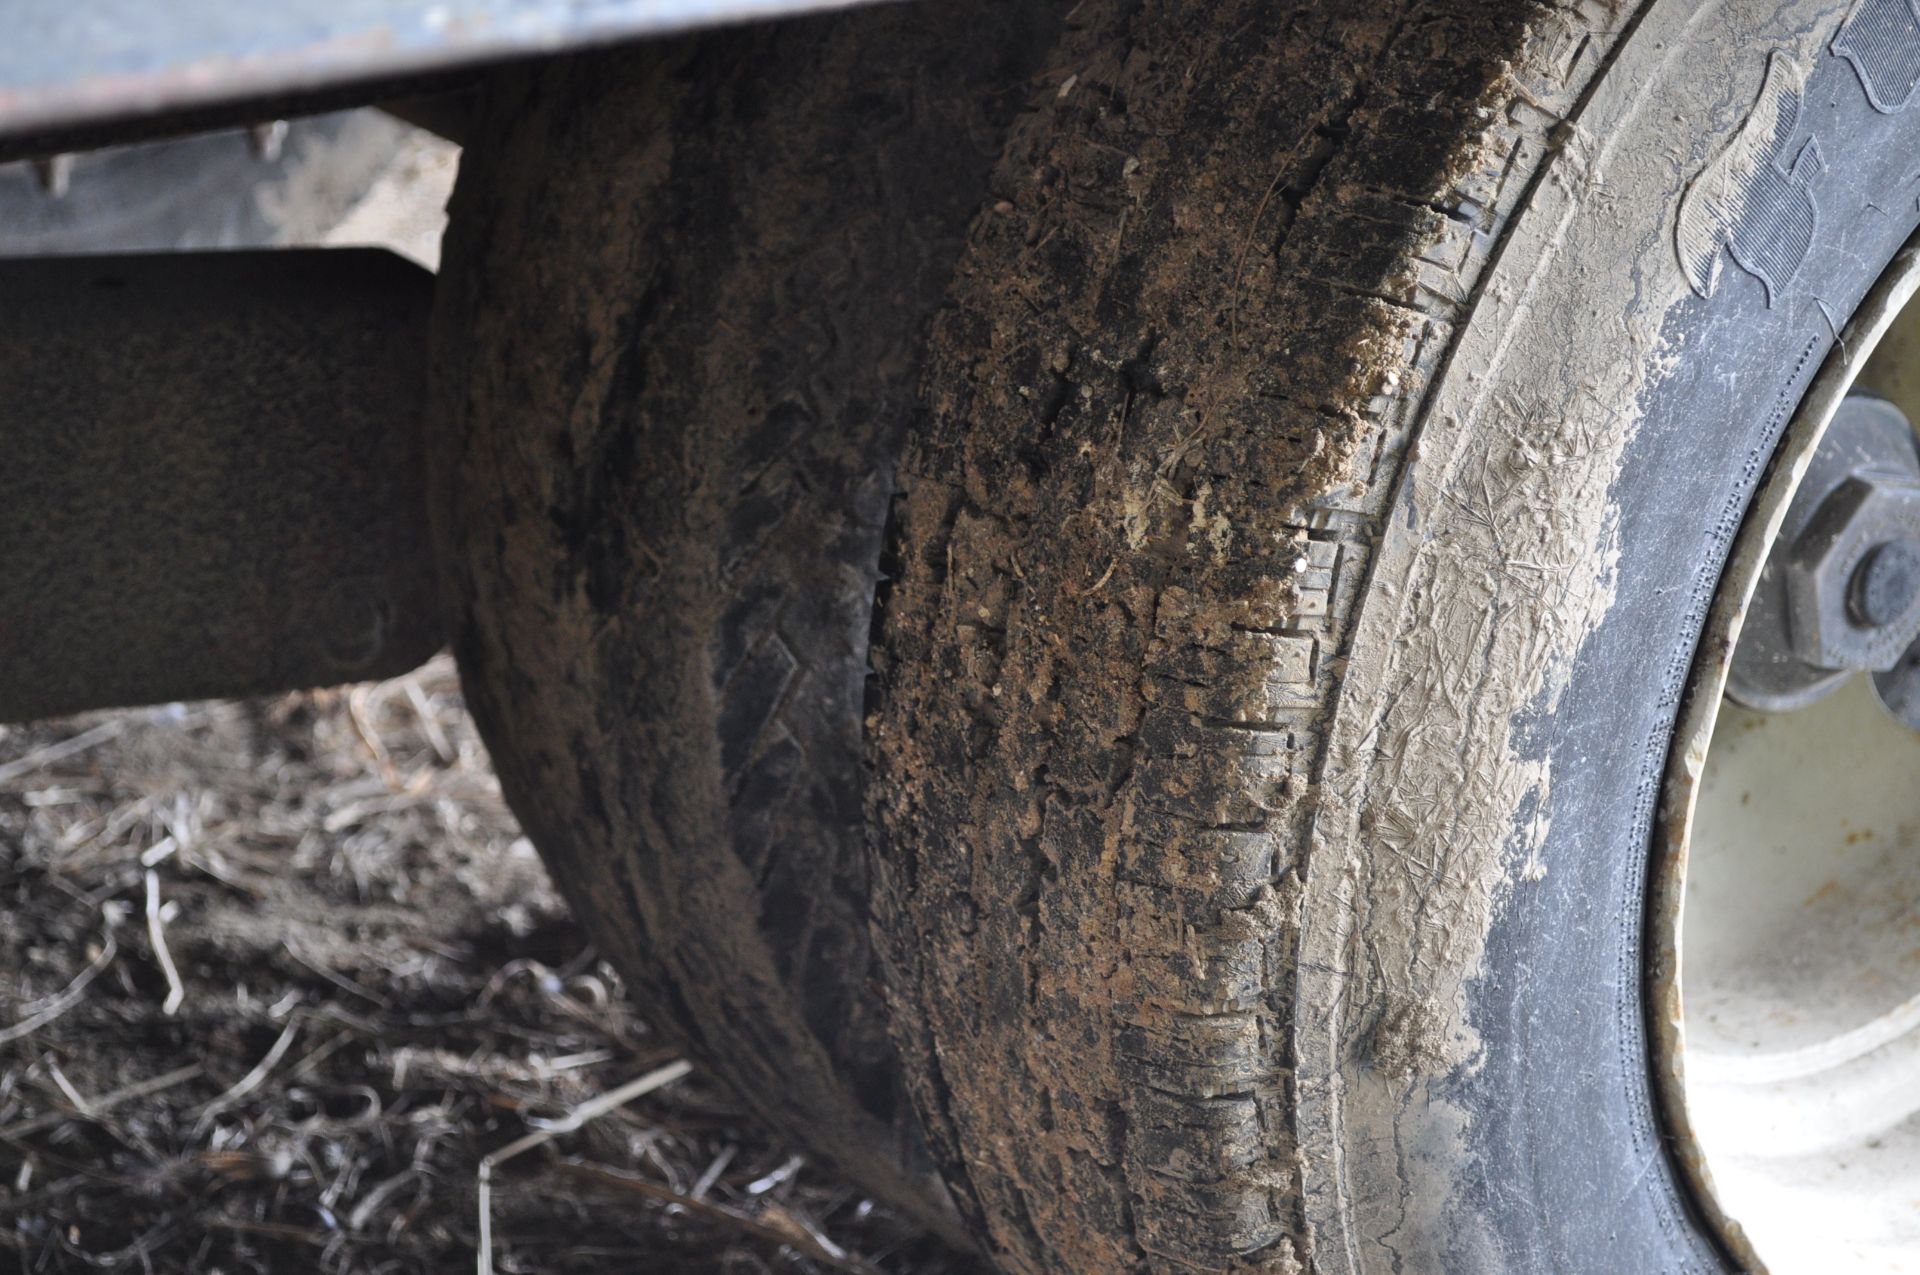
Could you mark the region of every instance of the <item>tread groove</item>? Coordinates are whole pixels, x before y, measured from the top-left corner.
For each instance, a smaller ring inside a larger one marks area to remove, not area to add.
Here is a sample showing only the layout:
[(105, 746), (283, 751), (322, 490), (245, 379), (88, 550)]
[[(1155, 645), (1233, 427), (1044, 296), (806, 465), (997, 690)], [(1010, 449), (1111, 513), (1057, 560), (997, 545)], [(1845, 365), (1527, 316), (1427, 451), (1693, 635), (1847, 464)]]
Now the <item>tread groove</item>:
[[(910, 981), (895, 1001), (910, 1081), (944, 1163), (1009, 1271), (1300, 1272), (1312, 1259), (1292, 1124), (1291, 986), (1302, 858), (1315, 806), (1326, 715), (1387, 499), (1435, 371), (1560, 117), (1537, 103), (1572, 104), (1594, 66), (1586, 57), (1549, 68), (1535, 30), (1560, 22), (1607, 30), (1608, 8), (1524, 3), (1261, 4), (1083, 3), (1031, 114), (1014, 130), (994, 185), (1002, 206), (978, 218), (940, 320), (894, 503), (893, 578), (879, 613), (874, 727), (876, 922), (893, 967)], [(1058, 798), (1042, 852), (1057, 876), (1011, 911), (1004, 861), (1034, 852), (1015, 832), (1029, 794), (1017, 779), (1043, 768)], [(1152, 1169), (1157, 1123), (1182, 1125), (1181, 1154), (1229, 1169), (1201, 1184)], [(990, 594), (1004, 619), (988, 644), (966, 613)], [(1238, 1095), (1260, 1105), (1257, 1125), (1207, 1120)], [(931, 1060), (937, 1052), (945, 1086), (937, 1096), (913, 1079)], [(1071, 376), (1070, 396), (1041, 393), (1053, 374)], [(1246, 855), (1232, 837), (1268, 842), (1269, 853)], [(1042, 975), (1007, 981), (1002, 966)]]

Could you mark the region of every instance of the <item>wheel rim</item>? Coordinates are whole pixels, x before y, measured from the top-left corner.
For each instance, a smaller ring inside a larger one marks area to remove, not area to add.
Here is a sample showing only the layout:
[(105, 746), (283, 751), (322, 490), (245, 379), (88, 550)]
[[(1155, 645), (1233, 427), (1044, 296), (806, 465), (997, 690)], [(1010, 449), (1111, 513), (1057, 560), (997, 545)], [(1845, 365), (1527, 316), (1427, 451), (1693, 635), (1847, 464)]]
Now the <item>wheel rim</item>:
[(1920, 1272), (1920, 856), (1920, 736), (1880, 708), (1866, 673), (1837, 675), (1817, 702), (1774, 714), (1740, 706), (1723, 695), (1767, 561), (1837, 410), (1851, 391), (1869, 390), (1920, 418), (1920, 247), (1899, 253), (1843, 333), (1788, 429), (1738, 537), (1707, 622), (1671, 752), (1655, 848), (1650, 961), (1655, 1069), (1679, 1159), (1704, 1213), (1741, 1269), (1784, 1275), (1862, 1269)]

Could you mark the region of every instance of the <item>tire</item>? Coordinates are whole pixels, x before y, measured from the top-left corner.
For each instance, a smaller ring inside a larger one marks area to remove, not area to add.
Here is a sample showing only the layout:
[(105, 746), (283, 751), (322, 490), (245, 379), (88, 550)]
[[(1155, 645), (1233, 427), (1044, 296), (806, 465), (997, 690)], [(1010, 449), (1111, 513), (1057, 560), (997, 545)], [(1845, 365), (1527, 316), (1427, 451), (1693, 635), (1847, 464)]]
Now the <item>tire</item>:
[(860, 732), (868, 630), (891, 477), (926, 331), (1031, 70), (1047, 49), (1052, 7), (1007, 3), (896, 7), (707, 36), (554, 63), (492, 92), (462, 164), (440, 283), (434, 499), (456, 655), (507, 796), (596, 940), (649, 1008), (776, 1127), (958, 1239), (899, 1086), (868, 935)]
[(1088, 0), (1009, 143), (936, 327), (901, 478), (876, 637), (870, 748), (876, 924), (908, 1087), (960, 1211), (1008, 1272), (1698, 1272), (1731, 1270), (1685, 1194), (1650, 1086), (1641, 936), (1650, 836), (1678, 699), (1727, 548), (1787, 418), (1861, 296), (1920, 220), (1911, 188), (1920, 60), (1902, 4), (1290, 3)]
[(405, 125), (368, 109), (291, 121), (273, 159), (256, 155), (244, 133), (233, 132), (114, 148), (72, 156), (65, 192), (50, 194), (27, 161), (0, 165), (0, 256), (31, 256), (110, 251), (166, 251), (236, 248), (314, 241), (343, 218), (395, 156), (406, 133)]

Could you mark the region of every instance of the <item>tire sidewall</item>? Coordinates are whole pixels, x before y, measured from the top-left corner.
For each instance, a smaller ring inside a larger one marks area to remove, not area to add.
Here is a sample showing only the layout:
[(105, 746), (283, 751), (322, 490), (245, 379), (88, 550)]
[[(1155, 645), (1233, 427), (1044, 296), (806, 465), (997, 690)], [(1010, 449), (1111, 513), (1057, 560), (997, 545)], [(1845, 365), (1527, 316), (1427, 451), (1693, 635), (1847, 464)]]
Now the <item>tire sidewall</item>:
[[(1308, 1193), (1324, 1270), (1703, 1271), (1731, 1269), (1691, 1206), (1664, 1134), (1650, 1073), (1644, 965), (1649, 846), (1676, 716), (1721, 567), (1782, 432), (1848, 316), (1915, 227), (1920, 95), (1835, 50), (1847, 5), (1653, 4), (1623, 41), (1513, 230), (1453, 355), (1397, 494), (1350, 653), (1353, 677), (1337, 711), (1307, 901), (1299, 1015), (1303, 1147), (1326, 1170)], [(1508, 783), (1475, 775), (1490, 754), (1457, 742), (1459, 802), (1430, 847), (1467, 888), (1415, 904), (1414, 848), (1379, 834), (1388, 810), (1420, 809), (1408, 755), (1445, 756), (1447, 731), (1469, 732), (1497, 713), (1507, 728), (1493, 758)], [(1689, 191), (1754, 129), (1756, 105), (1797, 84), (1793, 123), (1748, 144), (1776, 171), (1721, 230), (1712, 276), (1698, 275), (1699, 226), (1684, 224)], [(1514, 571), (1530, 511), (1578, 548), (1557, 604), (1534, 608), (1514, 581), (1489, 586), (1482, 628), (1454, 628), (1447, 573)], [(1381, 1067), (1378, 1032), (1399, 997), (1429, 995), (1444, 1029), (1431, 1067), (1409, 1078)], [(1579, 470), (1583, 491), (1525, 479), (1488, 488), (1486, 459), (1526, 454)], [(1596, 348), (1635, 366), (1621, 397), (1580, 370)], [(1416, 704), (1410, 687), (1477, 687), (1473, 712)], [(1398, 975), (1372, 952), (1378, 934), (1443, 968)], [(1406, 671), (1434, 632), (1458, 679)], [(1489, 566), (1482, 521), (1509, 529), (1508, 560)], [(1540, 677), (1492, 665), (1519, 649), (1538, 651)], [(1559, 280), (1588, 279), (1593, 304), (1577, 304)], [(1484, 634), (1504, 625), (1527, 631), (1511, 649)], [(1481, 647), (1446, 649), (1447, 634), (1471, 631)], [(1812, 218), (1804, 252), (1792, 232), (1795, 217)]]

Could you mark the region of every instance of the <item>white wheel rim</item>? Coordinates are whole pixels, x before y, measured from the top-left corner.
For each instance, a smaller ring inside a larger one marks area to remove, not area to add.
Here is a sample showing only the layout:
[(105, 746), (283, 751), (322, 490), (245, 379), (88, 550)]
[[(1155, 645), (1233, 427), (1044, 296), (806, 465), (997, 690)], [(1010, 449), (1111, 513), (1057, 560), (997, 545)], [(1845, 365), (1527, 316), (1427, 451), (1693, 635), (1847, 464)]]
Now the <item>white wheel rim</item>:
[(1753, 590), (1791, 498), (1841, 399), (1856, 386), (1883, 394), (1920, 422), (1920, 303), (1920, 253), (1911, 247), (1897, 257), (1858, 313), (1808, 392), (1735, 544), (1708, 622), (1669, 763), (1666, 800), (1656, 839), (1650, 958), (1656, 1068), (1679, 1159), (1729, 1252), (1746, 1269), (1779, 1275), (1920, 1271), (1920, 734), (1893, 721), (1879, 706), (1863, 674), (1811, 707), (1774, 715), (1722, 702), (1728, 664)]

